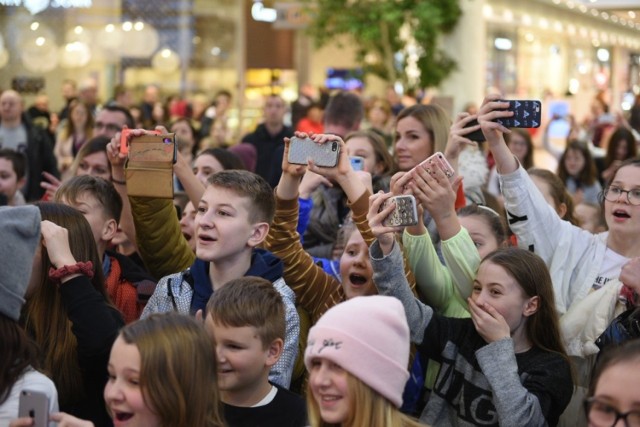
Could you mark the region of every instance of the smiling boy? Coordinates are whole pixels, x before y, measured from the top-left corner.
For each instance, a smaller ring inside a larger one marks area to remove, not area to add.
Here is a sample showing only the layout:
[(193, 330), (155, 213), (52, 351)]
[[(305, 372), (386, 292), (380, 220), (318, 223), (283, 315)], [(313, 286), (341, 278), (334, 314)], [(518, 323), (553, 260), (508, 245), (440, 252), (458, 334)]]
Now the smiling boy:
[(275, 365), (282, 353), (285, 331), (285, 308), (280, 295), (267, 280), (258, 277), (246, 276), (233, 280), (213, 294), (207, 305), (205, 327), (214, 341), (218, 366), (218, 385), (224, 405), (225, 420), (230, 427), (259, 426), (283, 426), (298, 427), (307, 425), (305, 402), (301, 397), (269, 382), (268, 378), (271, 367)]

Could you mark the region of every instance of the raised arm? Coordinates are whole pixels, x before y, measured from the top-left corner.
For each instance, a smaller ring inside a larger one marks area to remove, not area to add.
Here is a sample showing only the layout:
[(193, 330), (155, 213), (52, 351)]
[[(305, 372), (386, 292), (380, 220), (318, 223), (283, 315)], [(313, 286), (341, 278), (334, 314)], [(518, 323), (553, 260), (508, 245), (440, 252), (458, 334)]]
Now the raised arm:
[[(298, 217), (298, 202), (299, 188), (301, 177), (306, 172), (306, 166), (290, 164), (288, 160), (289, 139), (285, 137), (285, 146), (282, 163), (282, 174), (278, 185), (275, 190), (276, 202), (276, 213), (265, 242), (265, 248), (283, 260), (284, 268), (283, 276), (287, 284), (296, 294), (296, 301), (311, 315), (313, 323), (330, 307), (342, 301), (344, 297), (340, 284), (314, 263), (312, 258), (302, 247), (296, 228)], [(305, 135), (298, 133), (299, 136)]]
[[(123, 205), (129, 205), (133, 222), (132, 228), (124, 224), (133, 234), (132, 242), (136, 242), (138, 251), (150, 273), (154, 278), (163, 277), (184, 270), (193, 264), (195, 256), (188, 243), (182, 234), (178, 218), (172, 201), (168, 199), (158, 199), (142, 197), (128, 197), (126, 190), (126, 185), (116, 184), (116, 188), (123, 198)], [(121, 182), (125, 182), (124, 168), (124, 155), (119, 153), (120, 147), (119, 133), (108, 145), (109, 158), (121, 164), (115, 170), (118, 175), (114, 175), (114, 179), (121, 179)], [(131, 130), (130, 136), (145, 134), (143, 129)]]
[(373, 279), (380, 294), (394, 296), (402, 302), (410, 329), (412, 342), (420, 343), (424, 336), (424, 331), (434, 313), (432, 309), (418, 300), (410, 288), (409, 283), (403, 273), (403, 259), (402, 252), (395, 238), (395, 233), (400, 232), (403, 227), (391, 227), (385, 226), (381, 223), (392, 211), (396, 206), (392, 203), (380, 210), (386, 200), (394, 195), (390, 193), (379, 193), (371, 196), (368, 220), (372, 232), (377, 238), (370, 247), (370, 256), (374, 274)]
[(503, 135), (505, 133), (511, 133), (508, 129), (494, 120), (499, 118), (510, 117), (513, 115), (513, 111), (508, 111), (509, 106), (509, 102), (499, 102), (500, 96), (496, 94), (489, 95), (485, 98), (479, 111), (478, 121), (485, 136), (489, 147), (493, 155), (498, 172), (503, 175), (513, 172), (520, 166), (515, 157), (506, 144)]

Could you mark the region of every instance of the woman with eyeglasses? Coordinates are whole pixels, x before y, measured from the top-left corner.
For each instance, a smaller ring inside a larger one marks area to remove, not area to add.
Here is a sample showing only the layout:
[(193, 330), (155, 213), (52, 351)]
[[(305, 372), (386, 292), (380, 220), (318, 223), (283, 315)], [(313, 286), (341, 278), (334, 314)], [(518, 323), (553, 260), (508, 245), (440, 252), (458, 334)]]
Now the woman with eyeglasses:
[(584, 408), (590, 427), (610, 427), (617, 426), (640, 427), (640, 340), (632, 340), (610, 350), (605, 350), (595, 369), (589, 389), (588, 397), (584, 402)]
[(580, 408), (598, 350), (595, 341), (615, 317), (626, 309), (626, 304), (635, 304), (635, 297), (640, 289), (640, 159), (631, 159), (621, 163), (602, 193), (601, 201), (608, 231), (594, 235), (560, 219), (552, 207), (548, 205), (527, 174), (504, 142), (503, 134), (510, 131), (493, 120), (503, 117), (510, 117), (513, 113), (507, 110), (509, 103), (499, 101), (499, 96), (490, 95), (484, 101), (479, 114), (479, 122), (493, 154), (500, 175), (501, 187), (509, 217), (510, 228), (517, 237), (518, 246), (530, 249), (543, 258), (549, 268), (553, 281), (557, 309), (561, 317), (561, 329), (568, 354), (573, 357), (576, 374), (576, 387), (573, 400), (565, 414), (567, 425), (583, 425), (578, 421), (583, 413)]

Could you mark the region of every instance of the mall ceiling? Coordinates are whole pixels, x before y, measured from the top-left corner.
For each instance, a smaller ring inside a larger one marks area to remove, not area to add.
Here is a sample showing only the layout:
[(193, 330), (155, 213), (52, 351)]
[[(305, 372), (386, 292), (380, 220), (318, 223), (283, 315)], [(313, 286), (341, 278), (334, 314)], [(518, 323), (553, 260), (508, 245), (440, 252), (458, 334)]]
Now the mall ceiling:
[[(602, 18), (607, 17), (612, 20), (617, 20), (618, 23), (626, 25), (630, 27), (633, 26), (640, 31), (640, 0), (578, 0), (574, 2), (579, 5), (584, 5), (589, 8), (597, 10)], [(554, 0), (554, 3), (560, 3), (556, 0)]]

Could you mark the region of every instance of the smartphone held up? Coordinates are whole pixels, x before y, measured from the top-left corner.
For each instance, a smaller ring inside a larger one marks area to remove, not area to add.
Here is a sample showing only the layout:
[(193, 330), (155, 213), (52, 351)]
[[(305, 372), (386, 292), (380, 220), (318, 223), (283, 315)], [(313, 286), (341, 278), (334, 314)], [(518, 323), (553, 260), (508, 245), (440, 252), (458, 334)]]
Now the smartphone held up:
[(310, 138), (304, 138), (292, 137), (290, 140), (288, 155), (288, 162), (292, 164), (307, 165), (309, 158), (313, 161), (316, 166), (323, 167), (335, 167), (338, 162), (340, 151), (340, 144), (336, 141), (330, 141), (322, 144), (316, 142)]
[(395, 203), (395, 209), (381, 222), (385, 226), (410, 226), (418, 224), (418, 214), (416, 201), (414, 195), (399, 195), (390, 198), (384, 203), (380, 210), (382, 211), (392, 203)]
[(538, 128), (541, 123), (541, 102), (537, 100), (500, 100), (500, 102), (509, 102), (509, 106), (508, 110), (514, 113), (511, 117), (500, 118), (495, 120), (497, 122), (508, 128)]

